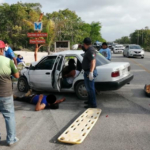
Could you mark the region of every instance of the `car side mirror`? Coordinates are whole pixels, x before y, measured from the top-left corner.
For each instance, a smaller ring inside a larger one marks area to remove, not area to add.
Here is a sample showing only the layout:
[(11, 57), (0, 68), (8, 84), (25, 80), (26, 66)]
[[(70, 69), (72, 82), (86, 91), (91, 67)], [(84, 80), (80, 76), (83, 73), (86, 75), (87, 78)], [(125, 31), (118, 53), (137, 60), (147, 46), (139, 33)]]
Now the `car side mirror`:
[(30, 67), (31, 70), (35, 70), (36, 67), (31, 64)]

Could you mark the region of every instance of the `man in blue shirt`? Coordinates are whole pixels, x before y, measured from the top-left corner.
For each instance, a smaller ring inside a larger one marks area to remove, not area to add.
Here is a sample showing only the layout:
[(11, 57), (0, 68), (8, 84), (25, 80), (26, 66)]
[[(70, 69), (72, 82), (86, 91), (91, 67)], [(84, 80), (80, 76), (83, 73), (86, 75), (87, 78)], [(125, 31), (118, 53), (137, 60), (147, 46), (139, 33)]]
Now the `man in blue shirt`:
[(14, 100), (22, 102), (24, 102), (36, 105), (35, 107), (35, 111), (39, 111), (45, 109), (45, 108), (58, 109), (59, 107), (59, 105), (58, 104), (66, 100), (64, 99), (66, 98), (59, 99), (61, 100), (56, 100), (56, 96), (52, 94), (47, 95), (47, 96), (42, 94), (40, 95), (34, 95), (30, 94), (32, 95), (27, 95), (26, 97), (26, 95), (23, 97), (18, 97), (14, 96)]
[(13, 60), (15, 65), (17, 66), (17, 61), (13, 51), (11, 48), (10, 46), (9, 48), (8, 42), (5, 42), (5, 50), (4, 48), (5, 52), (5, 56), (10, 59)]
[(16, 61), (17, 59), (17, 64), (23, 64), (21, 65), (26, 66), (25, 62), (23, 61), (23, 57), (20, 55), (18, 55)]
[(108, 47), (106, 42), (105, 41), (102, 45), (102, 47), (99, 52), (107, 59), (110, 61), (111, 61), (111, 51)]

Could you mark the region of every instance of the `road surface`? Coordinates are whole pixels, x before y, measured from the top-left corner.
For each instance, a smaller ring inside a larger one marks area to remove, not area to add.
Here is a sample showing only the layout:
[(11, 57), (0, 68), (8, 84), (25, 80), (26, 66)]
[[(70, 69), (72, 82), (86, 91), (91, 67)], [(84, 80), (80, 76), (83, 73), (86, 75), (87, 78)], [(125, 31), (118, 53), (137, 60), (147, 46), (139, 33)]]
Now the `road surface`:
[[(112, 61), (119, 62), (131, 62), (131, 70), (134, 75), (134, 78), (131, 84), (125, 85), (124, 87), (117, 91), (102, 92), (97, 98), (98, 107), (102, 109), (102, 113), (98, 121), (90, 133), (82, 144), (78, 145), (73, 145), (63, 144), (56, 141), (58, 137), (85, 109), (82, 107), (84, 106), (83, 101), (77, 99), (75, 94), (68, 94), (66, 93), (56, 94), (58, 99), (62, 97), (66, 97), (66, 101), (60, 105), (60, 109), (56, 110), (45, 110), (38, 112), (34, 112), (34, 106), (27, 104), (19, 102), (15, 102), (17, 136), (20, 140), (17, 144), (11, 147), (11, 150), (149, 150), (150, 148), (150, 99), (145, 96), (143, 89), (145, 84), (150, 84), (150, 53), (145, 53), (145, 59), (133, 58), (125, 58), (120, 54), (113, 54)], [(5, 145), (5, 138), (6, 136), (4, 119), (0, 114), (0, 130), (2, 137), (2, 142), (0, 142), (0, 150), (9, 150), (10, 148)], [(18, 95), (22, 95), (24, 93), (19, 93), (15, 88), (14, 93)]]

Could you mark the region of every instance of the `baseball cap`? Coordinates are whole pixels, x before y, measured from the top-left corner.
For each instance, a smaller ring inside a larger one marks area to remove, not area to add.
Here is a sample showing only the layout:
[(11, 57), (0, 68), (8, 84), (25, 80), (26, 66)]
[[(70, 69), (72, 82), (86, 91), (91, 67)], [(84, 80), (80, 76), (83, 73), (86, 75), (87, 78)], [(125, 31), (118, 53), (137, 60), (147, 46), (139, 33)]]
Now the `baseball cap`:
[(92, 44), (91, 43), (91, 39), (88, 37), (87, 37), (83, 40), (83, 44), (84, 43), (88, 45)]
[(5, 43), (4, 42), (0, 40), (0, 48), (5, 48)]

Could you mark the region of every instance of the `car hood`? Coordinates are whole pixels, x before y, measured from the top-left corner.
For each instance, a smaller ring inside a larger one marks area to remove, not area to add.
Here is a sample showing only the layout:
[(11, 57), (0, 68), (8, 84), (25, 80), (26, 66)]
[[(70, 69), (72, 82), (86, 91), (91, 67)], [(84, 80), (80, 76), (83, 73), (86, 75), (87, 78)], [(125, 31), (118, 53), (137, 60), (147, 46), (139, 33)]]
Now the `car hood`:
[(130, 51), (134, 51), (141, 52), (143, 50), (141, 49), (130, 49)]

